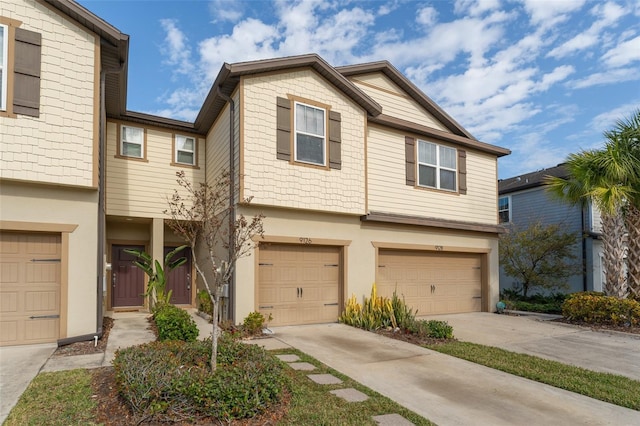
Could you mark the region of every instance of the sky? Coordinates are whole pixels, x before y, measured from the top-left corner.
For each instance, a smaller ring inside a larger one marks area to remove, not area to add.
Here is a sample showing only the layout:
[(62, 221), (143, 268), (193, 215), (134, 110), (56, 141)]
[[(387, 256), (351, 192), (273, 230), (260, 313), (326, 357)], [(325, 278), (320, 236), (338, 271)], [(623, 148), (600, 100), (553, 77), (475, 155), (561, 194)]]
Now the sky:
[(423, 1), (389, 0), (358, 1), (342, 0), (274, 1), (188, 0), (78, 0), (84, 7), (130, 36), (127, 109), (193, 122), (222, 64), (316, 52), (333, 66), (388, 60), (478, 140), (510, 149), (513, 154), (499, 159), (499, 178), (503, 179), (557, 165), (571, 153), (604, 146), (603, 132), (640, 108), (640, 2), (633, 0), (444, 0)]

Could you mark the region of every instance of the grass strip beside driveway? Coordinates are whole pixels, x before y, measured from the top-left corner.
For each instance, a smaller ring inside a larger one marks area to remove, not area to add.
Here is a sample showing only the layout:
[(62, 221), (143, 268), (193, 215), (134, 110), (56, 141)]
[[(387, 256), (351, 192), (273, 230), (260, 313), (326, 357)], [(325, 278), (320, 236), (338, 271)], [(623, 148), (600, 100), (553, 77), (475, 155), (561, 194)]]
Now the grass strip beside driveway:
[(640, 411), (640, 382), (623, 376), (606, 373), (597, 372), (530, 355), (517, 353), (498, 348), (466, 342), (452, 342), (444, 344), (424, 345), (429, 349), (499, 370), (511, 374), (529, 379), (620, 406)]

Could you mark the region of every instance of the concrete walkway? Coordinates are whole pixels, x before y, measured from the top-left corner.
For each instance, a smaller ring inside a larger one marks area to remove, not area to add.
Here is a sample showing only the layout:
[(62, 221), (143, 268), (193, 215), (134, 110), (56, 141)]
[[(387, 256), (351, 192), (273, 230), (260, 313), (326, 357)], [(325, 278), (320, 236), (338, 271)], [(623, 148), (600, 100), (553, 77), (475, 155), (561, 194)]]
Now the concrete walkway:
[(512, 316), (487, 313), (467, 313), (426, 317), (420, 319), (434, 319), (446, 321), (453, 327), (455, 336), (458, 340), (498, 347), (511, 351), (533, 355), (597, 371), (622, 375), (640, 381), (640, 335), (594, 331), (584, 327), (578, 327), (562, 323), (540, 320), (540, 316)]
[(640, 412), (620, 407), (498, 371), (403, 342), (339, 324), (318, 325), (274, 328), (276, 339), (298, 349), (340, 372), (399, 403), (409, 409), (440, 425), (511, 425), (515, 424), (538, 425), (640, 425)]

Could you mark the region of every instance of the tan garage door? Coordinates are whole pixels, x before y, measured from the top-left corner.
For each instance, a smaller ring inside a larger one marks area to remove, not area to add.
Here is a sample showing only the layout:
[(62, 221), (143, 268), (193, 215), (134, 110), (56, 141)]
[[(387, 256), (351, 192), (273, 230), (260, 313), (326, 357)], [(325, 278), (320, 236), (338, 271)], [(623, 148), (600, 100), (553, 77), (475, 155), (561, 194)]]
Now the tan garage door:
[(265, 316), (272, 315), (273, 319), (269, 324), (275, 325), (310, 324), (314, 323), (335, 322), (339, 314), (340, 248), (327, 246), (272, 244), (261, 244), (259, 252), (259, 267), (258, 310)]
[(56, 234), (0, 232), (0, 346), (53, 342), (58, 339), (60, 326), (59, 322), (60, 306), (60, 278), (61, 236)]
[(379, 294), (390, 297), (397, 288), (397, 294), (404, 296), (407, 305), (418, 310), (418, 315), (470, 312), (481, 311), (481, 255), (476, 254), (395, 250), (387, 250), (379, 249), (377, 282)]

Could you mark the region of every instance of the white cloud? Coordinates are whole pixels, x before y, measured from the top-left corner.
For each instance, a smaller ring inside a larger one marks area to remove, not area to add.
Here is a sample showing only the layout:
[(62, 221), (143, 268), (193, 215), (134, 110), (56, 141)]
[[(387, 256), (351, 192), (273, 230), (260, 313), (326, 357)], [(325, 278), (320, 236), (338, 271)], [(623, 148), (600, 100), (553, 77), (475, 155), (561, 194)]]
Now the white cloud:
[(607, 130), (613, 129), (617, 121), (629, 118), (634, 111), (638, 110), (640, 103), (640, 97), (633, 102), (625, 104), (595, 116), (591, 121), (591, 128), (601, 134)]
[(437, 10), (430, 6), (428, 6), (418, 10), (416, 21), (420, 24), (424, 25), (428, 27), (432, 26), (436, 21), (438, 14)]
[(619, 67), (627, 65), (635, 61), (640, 61), (640, 36), (639, 36), (632, 39), (624, 41), (603, 55), (602, 58), (606, 65), (610, 67)]
[(191, 60), (191, 50), (188, 44), (188, 39), (184, 34), (177, 26), (177, 21), (170, 19), (161, 19), (160, 23), (166, 34), (165, 38), (165, 42), (160, 48), (161, 52), (165, 57), (165, 61), (168, 65), (175, 66), (174, 72), (182, 74), (190, 74), (193, 70), (194, 66)]
[(210, 12), (214, 17), (214, 22), (222, 22), (227, 21), (236, 23), (244, 16), (244, 11), (243, 2), (232, 0), (210, 0), (209, 7)]
[(454, 13), (464, 15), (477, 16), (489, 11), (495, 10), (500, 7), (500, 0), (456, 0), (454, 4)]
[(539, 91), (545, 91), (549, 89), (552, 85), (565, 79), (570, 75), (575, 72), (575, 68), (570, 65), (564, 65), (554, 69), (552, 72), (544, 75), (542, 80), (536, 89)]
[(584, 5), (585, 0), (557, 0), (553, 1), (537, 0), (524, 0), (525, 10), (529, 13), (532, 24), (547, 28), (551, 27), (567, 19), (568, 19), (569, 14), (578, 10)]
[(597, 44), (602, 38), (602, 32), (615, 24), (626, 13), (624, 9), (615, 3), (611, 2), (607, 2), (596, 6), (591, 9), (590, 13), (598, 18), (587, 30), (575, 36), (559, 46), (551, 50), (547, 55), (556, 58), (561, 58), (578, 51), (584, 50)]
[(584, 78), (570, 81), (566, 84), (571, 88), (582, 89), (594, 86), (601, 85), (613, 84), (627, 81), (631, 81), (640, 79), (640, 74), (637, 69), (631, 68), (621, 68), (618, 69), (602, 72), (593, 73)]

